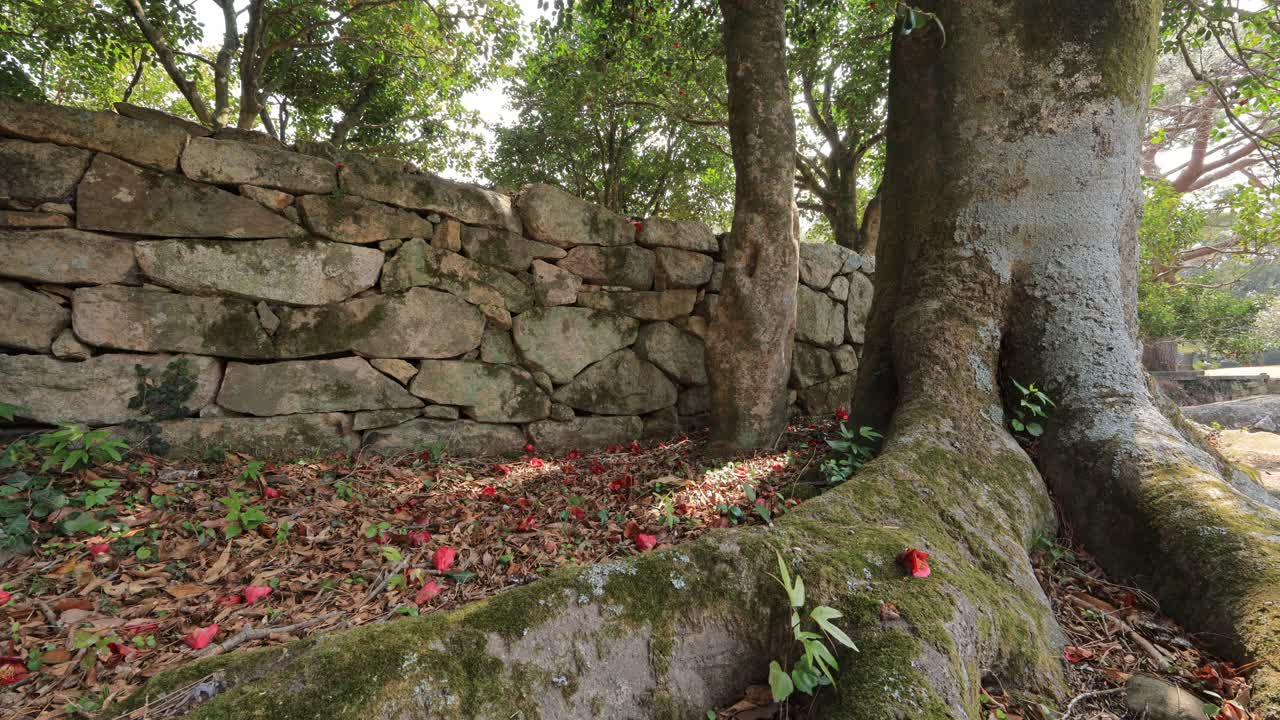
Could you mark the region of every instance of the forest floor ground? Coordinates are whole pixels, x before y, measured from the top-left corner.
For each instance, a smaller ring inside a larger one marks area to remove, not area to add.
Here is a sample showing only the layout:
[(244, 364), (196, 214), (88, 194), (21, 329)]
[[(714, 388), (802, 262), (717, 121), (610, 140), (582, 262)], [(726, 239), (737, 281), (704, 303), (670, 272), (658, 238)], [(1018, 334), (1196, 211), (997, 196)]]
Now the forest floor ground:
[[(159, 672), (205, 655), (452, 608), (537, 579), (563, 564), (593, 564), (690, 540), (712, 528), (770, 522), (820, 489), (822, 463), (839, 423), (825, 419), (796, 421), (772, 451), (730, 463), (704, 461), (705, 436), (550, 455), (529, 446), (523, 458), (503, 461), (411, 455), (389, 458), (357, 453), (271, 464), (229, 453), (220, 462), (173, 463), (143, 456), (66, 473), (40, 472), (38, 458), (4, 472), (0, 502), (35, 504), (37, 493), (52, 511), (27, 515), (31, 549), (0, 558), (0, 615), (10, 623), (0, 663), (0, 717), (20, 719), (91, 716)], [(1150, 672), (1198, 691), (1247, 700), (1248, 686), (1239, 669), (1201, 652), (1192, 638), (1159, 614), (1152, 597), (1108, 580), (1067, 535), (1038, 542), (1032, 561), (1070, 643), (1062, 656), (1078, 694), (1118, 688), (1131, 673)], [(996, 681), (983, 694), (983, 710), (991, 720), (1062, 717), (1062, 708), (1045, 707)], [(776, 716), (766, 689), (752, 687), (739, 702), (720, 709), (720, 718), (760, 719)], [(1126, 718), (1119, 693), (1083, 697), (1071, 718)]]

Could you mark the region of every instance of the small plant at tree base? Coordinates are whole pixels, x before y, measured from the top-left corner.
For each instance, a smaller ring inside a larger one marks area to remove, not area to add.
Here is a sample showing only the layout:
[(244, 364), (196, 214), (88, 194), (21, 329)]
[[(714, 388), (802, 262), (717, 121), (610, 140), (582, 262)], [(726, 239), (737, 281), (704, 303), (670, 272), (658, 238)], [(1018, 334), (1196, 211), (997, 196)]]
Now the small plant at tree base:
[(1025, 387), (1011, 378), (1012, 382), (1020, 394), (1019, 403), (1013, 410), (1013, 416), (1009, 421), (1016, 439), (1024, 445), (1032, 443), (1044, 433), (1044, 424), (1047, 419), (1047, 409), (1054, 406), (1052, 400), (1032, 382)]
[(838, 439), (829, 439), (825, 442), (836, 452), (822, 464), (821, 468), (828, 481), (834, 484), (846, 481), (874, 456), (882, 435), (869, 426), (861, 426), (856, 433), (841, 422)]
[[(792, 580), (785, 561), (780, 553), (777, 553), (780, 576), (776, 578), (786, 592), (790, 606), (790, 627), (794, 639), (801, 644), (804, 653), (789, 672), (777, 660), (770, 662), (769, 683), (775, 702), (783, 702), (797, 690), (812, 695), (820, 686), (835, 684), (833, 671), (838, 669), (838, 662), (827, 642), (833, 641), (857, 652), (857, 647), (845, 632), (831, 622), (843, 616), (838, 610), (824, 605), (813, 607), (803, 619), (801, 613), (807, 603), (803, 579), (798, 575)], [(810, 620), (819, 633), (805, 628), (804, 619)]]
[(42, 472), (59, 465), (60, 471), (65, 472), (80, 467), (86, 467), (112, 461), (120, 461), (128, 447), (126, 441), (113, 436), (104, 429), (91, 430), (76, 424), (64, 423), (59, 425), (59, 429), (42, 434), (35, 440), (35, 447), (46, 457), (41, 468)]
[(244, 495), (237, 491), (232, 491), (227, 497), (219, 498), (219, 502), (227, 508), (226, 516), (227, 524), (224, 529), (224, 533), (228, 539), (233, 538), (246, 531), (253, 531), (267, 519), (265, 511), (261, 506), (244, 505)]

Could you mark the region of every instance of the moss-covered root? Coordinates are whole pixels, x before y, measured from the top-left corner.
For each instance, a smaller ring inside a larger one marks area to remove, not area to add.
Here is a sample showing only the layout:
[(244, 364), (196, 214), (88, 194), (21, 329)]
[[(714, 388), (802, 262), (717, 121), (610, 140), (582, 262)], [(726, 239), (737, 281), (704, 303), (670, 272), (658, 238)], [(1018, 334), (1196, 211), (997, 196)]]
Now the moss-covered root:
[[(205, 660), (159, 676), (120, 708), (129, 708), (219, 669), (230, 688), (190, 713), (197, 718), (271, 718), (275, 720), (326, 718), (692, 718), (737, 697), (746, 685), (766, 679), (768, 660), (787, 654), (785, 596), (774, 580), (777, 548), (809, 587), (810, 604), (830, 604), (846, 613), (841, 622), (862, 650), (842, 653), (838, 688), (822, 691), (818, 715), (825, 718), (977, 718), (980, 675), (994, 671), (1008, 683), (1054, 695), (1061, 686), (1056, 627), (1027, 563), (1026, 542), (1051, 519), (1047, 497), (1024, 456), (1014, 447), (981, 459), (921, 443), (895, 447), (847, 484), (799, 507), (771, 528), (719, 532), (687, 546), (561, 573), (449, 614), (403, 619), (298, 642), (285, 648), (240, 652)], [(907, 546), (931, 552), (932, 578), (908, 579), (894, 559)]]
[(1136, 578), (1159, 599), (1162, 609), (1226, 655), (1263, 661), (1254, 675), (1252, 710), (1267, 718), (1280, 718), (1280, 502), (1243, 473), (1235, 472), (1179, 433), (1161, 413), (1143, 401), (1128, 402), (1113, 398), (1111, 404), (1097, 404), (1054, 420), (1055, 427), (1044, 448), (1047, 478), (1053, 483), (1077, 534), (1111, 573)]

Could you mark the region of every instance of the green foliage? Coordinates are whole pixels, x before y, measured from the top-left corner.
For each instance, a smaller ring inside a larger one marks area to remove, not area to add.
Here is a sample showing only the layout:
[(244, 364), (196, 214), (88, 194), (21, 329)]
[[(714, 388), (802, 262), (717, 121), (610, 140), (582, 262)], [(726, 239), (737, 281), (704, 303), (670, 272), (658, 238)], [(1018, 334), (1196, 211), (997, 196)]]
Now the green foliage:
[(261, 460), (251, 460), (246, 465), (240, 474), (240, 479), (256, 482), (261, 479), (261, 472), (265, 465), (265, 462)]
[(167, 363), (157, 383), (149, 379), (151, 368), (140, 364), (134, 366), (136, 377), (136, 395), (130, 398), (128, 405), (130, 409), (141, 410), (146, 417), (152, 420), (164, 420), (185, 417), (192, 413), (184, 404), (192, 397), (198, 386), (197, 379), (192, 375), (189, 360), (185, 358), (178, 358)]
[(35, 541), (35, 534), (30, 521), (43, 521), (53, 513), (67, 506), (71, 502), (65, 493), (53, 485), (50, 478), (39, 476), (33, 477), (22, 471), (16, 471), (4, 479), (0, 486), (0, 550), (15, 551), (25, 551)]
[(22, 406), (0, 402), (0, 419), (9, 422), (13, 422), (17, 416), (30, 412), (29, 409)]
[(1010, 378), (1019, 395), (1017, 399), (1018, 403), (1013, 409), (1009, 422), (1015, 437), (1021, 444), (1028, 445), (1043, 434), (1048, 408), (1055, 406), (1053, 401), (1032, 382), (1025, 386)]
[(238, 491), (232, 491), (226, 496), (217, 500), (226, 508), (224, 534), (229, 540), (247, 531), (252, 531), (268, 519), (263, 507), (255, 505), (245, 505), (245, 495)]
[(1175, 338), (1199, 344), (1212, 353), (1232, 357), (1258, 352), (1273, 344), (1256, 331), (1257, 318), (1272, 300), (1272, 293), (1256, 291), (1247, 284), (1251, 273), (1273, 260), (1280, 238), (1280, 222), (1276, 218), (1277, 194), (1248, 187), (1233, 188), (1222, 195), (1215, 215), (1225, 219), (1227, 227), (1219, 237), (1212, 232), (1210, 212), (1164, 182), (1147, 183), (1144, 214), (1139, 231), (1139, 326), (1143, 338)]
[(44, 456), (41, 473), (57, 466), (64, 473), (80, 467), (86, 467), (112, 461), (120, 461), (128, 447), (125, 441), (112, 435), (104, 429), (88, 430), (86, 426), (70, 423), (60, 423), (57, 430), (44, 433), (37, 437), (33, 447)]
[(827, 439), (826, 442), (835, 452), (822, 464), (821, 469), (829, 482), (834, 484), (846, 481), (874, 456), (883, 436), (868, 425), (860, 427), (855, 434), (841, 421), (838, 439)]
[(562, 13), (556, 22), (544, 18), (533, 23), (533, 48), (525, 54), (507, 94), (519, 117), (509, 126), (496, 128), (496, 148), (483, 169), (497, 184), (512, 188), (535, 182), (556, 184), (575, 194), (629, 216), (642, 217), (655, 214), (678, 218), (699, 218), (725, 227), (729, 216), (733, 184), (722, 95), (725, 74), (720, 43), (718, 14), (711, 5), (679, 9), (662, 3), (629, 4), (584, 0)]
[(786, 592), (790, 608), (790, 628), (794, 640), (800, 644), (803, 653), (788, 673), (784, 664), (775, 660), (770, 663), (769, 683), (775, 702), (785, 701), (796, 690), (812, 695), (819, 687), (836, 683), (833, 672), (840, 667), (832, 650), (835, 642), (857, 652), (857, 647), (845, 632), (831, 621), (844, 616), (837, 609), (823, 605), (813, 607), (804, 618), (801, 614), (806, 605), (805, 585), (799, 575), (792, 579), (782, 554), (777, 553), (779, 572), (777, 579)]

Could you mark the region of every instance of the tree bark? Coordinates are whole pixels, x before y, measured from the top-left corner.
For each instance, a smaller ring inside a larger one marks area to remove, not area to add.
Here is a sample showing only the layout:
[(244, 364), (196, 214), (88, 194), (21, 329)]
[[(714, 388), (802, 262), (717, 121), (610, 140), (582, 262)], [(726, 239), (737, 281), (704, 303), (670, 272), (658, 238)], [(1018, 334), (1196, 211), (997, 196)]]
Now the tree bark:
[(1012, 379), (1044, 386), (1056, 403), (1040, 448), (1043, 470), (1077, 536), (1115, 576), (1133, 578), (1159, 598), (1163, 610), (1237, 660), (1259, 659), (1252, 709), (1265, 717), (1280, 717), (1280, 680), (1275, 667), (1280, 632), (1280, 502), (1204, 448), (1171, 406), (1161, 408), (1140, 365), (1136, 330), (1136, 238), (1141, 206), (1139, 143), (1155, 46), (1159, 5), (1148, 0), (1101, 0), (1071, 4), (987, 1), (935, 5), (947, 37), (945, 47), (935, 33), (913, 33), (895, 43), (893, 63), (895, 82), (891, 88), (888, 153), (875, 296), (857, 391), (859, 420), (874, 424), (892, 418), (893, 433), (906, 432), (934, 396), (1004, 423), (998, 387)]
[(881, 215), (881, 197), (878, 189), (877, 192), (871, 199), (864, 210), (861, 223), (859, 227), (859, 241), (856, 249), (862, 254), (875, 256), (880, 233)]
[(706, 352), (710, 383), (713, 438), (724, 450), (759, 448), (773, 443), (785, 426), (786, 390), (791, 360), (791, 339), (794, 334), (798, 277), (798, 244), (793, 229), (793, 180), (795, 172), (795, 133), (786, 63), (785, 0), (721, 0), (726, 53), (730, 119), (729, 130), (735, 166), (735, 209), (730, 243), (726, 249), (724, 284), (710, 322)]

